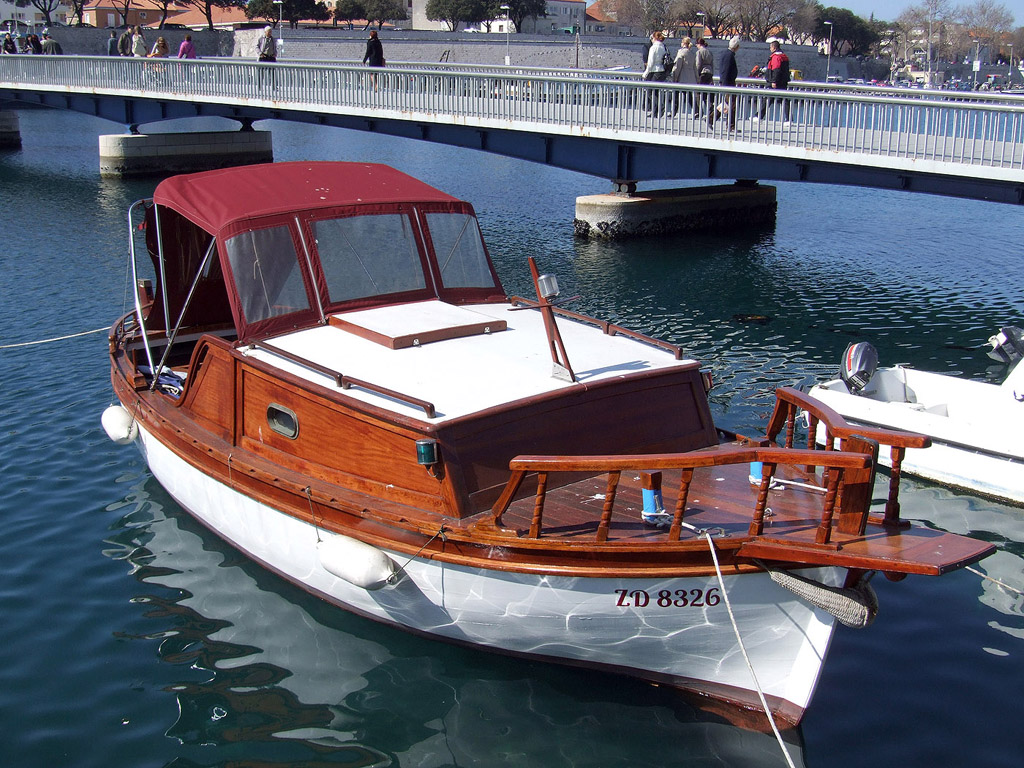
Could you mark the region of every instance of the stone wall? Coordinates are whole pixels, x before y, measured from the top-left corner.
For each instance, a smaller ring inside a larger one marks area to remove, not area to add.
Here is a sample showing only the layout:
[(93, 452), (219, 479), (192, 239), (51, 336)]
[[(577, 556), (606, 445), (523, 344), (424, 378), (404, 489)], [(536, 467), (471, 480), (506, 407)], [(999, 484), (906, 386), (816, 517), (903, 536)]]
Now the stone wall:
[[(231, 56), (234, 48), (234, 32), (217, 30), (212, 31), (206, 30), (198, 31), (171, 29), (169, 30), (144, 30), (143, 35), (150, 50), (158, 37), (163, 36), (168, 42), (172, 57), (176, 54), (178, 49), (186, 34), (191, 34), (197, 53), (201, 57)], [(69, 27), (51, 27), (50, 31), (51, 37), (59, 42), (66, 55), (102, 56), (107, 54), (107, 41), (112, 30), (120, 36), (122, 29), (113, 30), (105, 29)]]

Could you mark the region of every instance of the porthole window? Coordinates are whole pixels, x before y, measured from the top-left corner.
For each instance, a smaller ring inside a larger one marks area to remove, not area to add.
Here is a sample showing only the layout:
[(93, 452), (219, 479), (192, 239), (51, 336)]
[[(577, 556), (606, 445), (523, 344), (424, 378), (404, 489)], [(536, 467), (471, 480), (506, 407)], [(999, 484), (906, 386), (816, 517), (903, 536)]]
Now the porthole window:
[(267, 407), (267, 418), (270, 428), (274, 431), (290, 439), (297, 439), (299, 426), (296, 414), (292, 410), (278, 404), (272, 403)]

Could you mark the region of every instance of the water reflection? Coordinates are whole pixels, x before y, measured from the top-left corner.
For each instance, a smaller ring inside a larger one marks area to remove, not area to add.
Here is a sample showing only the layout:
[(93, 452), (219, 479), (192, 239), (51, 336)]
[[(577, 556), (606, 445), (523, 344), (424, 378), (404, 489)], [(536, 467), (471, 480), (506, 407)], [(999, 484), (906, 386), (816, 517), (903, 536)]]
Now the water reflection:
[[(176, 697), (179, 715), (166, 734), (186, 745), (210, 745), (236, 760), (258, 753), (264, 764), (418, 765), (662, 766), (687, 763), (746, 766), (786, 765), (775, 738), (700, 719), (670, 691), (594, 673), (508, 659), (424, 640), (339, 611), (269, 575), (183, 514), (151, 477), (136, 484), (118, 510), (121, 514), (105, 555), (128, 563), (143, 589), (135, 598), (154, 627), (142, 638), (158, 640), (160, 660), (183, 668), (181, 680), (164, 689)], [(800, 732), (793, 732), (789, 748), (799, 766), (803, 764)]]

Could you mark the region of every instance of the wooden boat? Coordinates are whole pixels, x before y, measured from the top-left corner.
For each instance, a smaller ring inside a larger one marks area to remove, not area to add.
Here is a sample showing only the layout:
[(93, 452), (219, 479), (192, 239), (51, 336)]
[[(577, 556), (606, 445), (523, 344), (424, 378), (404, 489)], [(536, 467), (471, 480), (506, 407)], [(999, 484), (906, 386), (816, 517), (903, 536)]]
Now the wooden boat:
[[(808, 395), (838, 412), (851, 423), (919, 433), (929, 437), (929, 448), (910, 447), (901, 458), (898, 470), (953, 487), (1024, 505), (1024, 447), (1019, 436), (1024, 433), (1024, 365), (1018, 364), (1024, 349), (1024, 332), (1009, 326), (989, 339), (994, 348), (988, 355), (1009, 365), (1008, 373), (1000, 385), (901, 366), (876, 368), (870, 365), (858, 375), (848, 370), (845, 363), (839, 378), (814, 386)], [(854, 359), (865, 349), (866, 341), (848, 347), (842, 360)], [(870, 347), (866, 358), (877, 360), (877, 353)], [(827, 440), (823, 428), (819, 427), (819, 442)]]
[[(757, 710), (769, 710), (781, 724), (798, 722), (810, 701), (837, 621), (867, 625), (874, 611), (866, 573), (939, 575), (984, 558), (994, 547), (965, 537), (900, 525), (896, 485), (884, 519), (869, 516), (874, 446), (794, 390), (782, 389), (765, 436), (723, 438), (713, 424), (706, 394), (711, 381), (679, 348), (557, 306), (557, 287), (530, 262), (538, 299), (506, 297), (488, 256), (471, 205), (382, 165), (320, 162), (255, 166), (173, 177), (130, 211), (131, 263), (136, 270), (135, 240), (144, 236), (155, 281), (137, 275), (136, 307), (113, 325), (110, 336), (111, 377), (118, 404), (104, 412), (103, 424), (113, 440), (137, 443), (156, 478), (186, 511), (268, 569), (345, 609), (431, 637), (517, 655), (629, 675), (691, 692), (701, 704), (751, 726)], [(837, 451), (793, 447), (794, 422), (799, 407), (812, 409), (842, 441)], [(904, 436), (868, 429), (866, 438), (901, 441)]]

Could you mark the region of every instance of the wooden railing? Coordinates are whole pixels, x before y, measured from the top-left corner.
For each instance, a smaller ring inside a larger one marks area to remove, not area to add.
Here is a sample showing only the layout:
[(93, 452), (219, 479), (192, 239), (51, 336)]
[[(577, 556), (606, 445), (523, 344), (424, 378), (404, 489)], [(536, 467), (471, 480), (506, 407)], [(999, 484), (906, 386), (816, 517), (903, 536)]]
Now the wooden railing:
[(902, 462), (907, 448), (925, 448), (931, 446), (930, 438), (924, 435), (865, 426), (849, 425), (841, 415), (826, 405), (793, 388), (785, 387), (776, 390), (776, 404), (766, 432), (767, 439), (774, 443), (785, 427), (785, 435), (782, 444), (787, 448), (793, 448), (796, 418), (800, 409), (808, 414), (808, 424), (806, 444), (808, 450), (815, 450), (818, 424), (823, 422), (826, 432), (824, 451), (834, 451), (838, 439), (839, 451), (862, 450), (871, 443), (888, 446), (890, 452), (891, 472), (883, 524), (892, 527), (899, 526), (899, 502), (898, 497)]
[(683, 525), (689, 490), (694, 471), (700, 468), (756, 462), (762, 462), (762, 477), (749, 527), (749, 536), (762, 535), (769, 488), (779, 466), (803, 467), (809, 465), (823, 467), (829, 480), (824, 487), (822, 508), (815, 539), (816, 544), (829, 544), (837, 503), (849, 474), (862, 477), (871, 470), (872, 462), (870, 455), (845, 451), (825, 451), (764, 447), (750, 445), (705, 449), (684, 453), (643, 455), (569, 456), (518, 456), (510, 462), (511, 476), (493, 508), (496, 525), (502, 526), (501, 517), (509, 508), (527, 474), (537, 472), (537, 486), (528, 537), (536, 539), (542, 535), (544, 524), (543, 517), (549, 474), (557, 472), (607, 474), (604, 502), (595, 540), (601, 544), (608, 539), (620, 477), (623, 471), (650, 471), (677, 470), (681, 472), (680, 485), (668, 534), (668, 541), (679, 541)]

